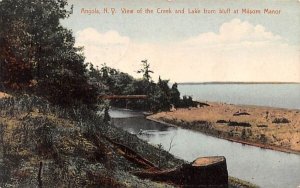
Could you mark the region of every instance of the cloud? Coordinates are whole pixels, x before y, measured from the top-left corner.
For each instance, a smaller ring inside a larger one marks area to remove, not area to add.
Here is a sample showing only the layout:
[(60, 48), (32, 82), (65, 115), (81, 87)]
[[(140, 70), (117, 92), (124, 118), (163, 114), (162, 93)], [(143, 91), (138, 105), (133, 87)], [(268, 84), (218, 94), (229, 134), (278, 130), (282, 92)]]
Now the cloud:
[(129, 44), (130, 44), (130, 39), (124, 36), (120, 36), (118, 32), (114, 31), (109, 31), (105, 33), (99, 33), (96, 29), (92, 28), (87, 28), (83, 30), (76, 33), (76, 46), (83, 46), (84, 48), (85, 56), (87, 57), (87, 61), (95, 64), (100, 65), (106, 62), (114, 63), (118, 63), (124, 54), (125, 54)]
[(190, 37), (182, 41), (177, 41), (166, 43), (143, 43), (131, 40), (127, 36), (122, 36), (116, 31), (109, 31), (105, 33), (101, 33), (91, 27), (76, 33), (77, 45), (85, 46), (85, 53), (87, 60), (97, 65), (100, 65), (105, 62), (111, 66), (137, 76), (135, 72), (140, 67), (140, 61), (144, 59), (148, 59), (152, 68), (155, 72), (155, 79), (159, 74), (164, 78), (169, 78), (173, 81), (181, 82), (186, 81), (296, 81), (300, 82), (300, 57), (299, 46), (291, 46), (281, 37), (269, 31), (263, 25), (255, 25), (239, 19), (234, 19), (221, 25), (218, 32), (201, 33), (197, 36)]
[(222, 24), (219, 29), (219, 33), (215, 33), (211, 32), (200, 34), (199, 36), (193, 37), (185, 41), (186, 45), (195, 45), (199, 44), (206, 45), (215, 45), (213, 46), (219, 45), (248, 44), (268, 42), (273, 42), (280, 41), (281, 37), (272, 33), (267, 31), (262, 25), (253, 25), (246, 21), (243, 22), (239, 19), (234, 19), (229, 22)]
[(121, 45), (128, 44), (129, 40), (129, 38), (127, 37), (120, 36), (118, 32), (114, 31), (109, 31), (103, 34), (99, 33), (96, 29), (90, 28), (86, 28), (86, 29), (77, 33), (78, 38), (77, 42), (81, 43), (82, 42), (86, 43), (84, 44), (95, 45), (101, 44), (108, 45)]

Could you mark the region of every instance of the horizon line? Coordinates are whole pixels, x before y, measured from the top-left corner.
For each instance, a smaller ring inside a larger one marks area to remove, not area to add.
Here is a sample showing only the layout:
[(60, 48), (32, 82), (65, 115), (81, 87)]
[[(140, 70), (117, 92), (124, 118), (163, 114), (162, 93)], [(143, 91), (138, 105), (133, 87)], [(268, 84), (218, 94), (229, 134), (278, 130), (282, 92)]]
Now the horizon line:
[(300, 84), (300, 82), (288, 82), (272, 81), (210, 81), (206, 82), (177, 82), (177, 84), (182, 85), (188, 85), (205, 84)]

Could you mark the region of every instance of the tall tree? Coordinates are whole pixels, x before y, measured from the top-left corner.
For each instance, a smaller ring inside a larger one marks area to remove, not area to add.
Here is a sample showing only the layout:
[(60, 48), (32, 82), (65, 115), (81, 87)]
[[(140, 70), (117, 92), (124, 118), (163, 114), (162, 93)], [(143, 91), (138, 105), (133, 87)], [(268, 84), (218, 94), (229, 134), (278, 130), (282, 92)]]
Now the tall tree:
[(146, 61), (148, 60), (144, 60), (140, 61), (142, 62), (142, 67), (143, 65), (142, 69), (138, 70), (137, 73), (143, 73), (143, 79), (147, 80), (148, 81), (152, 80), (151, 79), (150, 73), (155, 73), (151, 70), (150, 69), (150, 64)]
[(171, 97), (170, 102), (176, 107), (180, 106), (180, 93), (178, 89), (178, 84), (176, 83), (174, 83), (171, 88), (170, 93)]
[(75, 40), (71, 31), (61, 26), (60, 20), (66, 18), (70, 15), (71, 10), (66, 10), (67, 0), (2, 0), (0, 3), (0, 52), (1, 80), (8, 89), (24, 89), (33, 88), (37, 93), (46, 97), (53, 102), (65, 105), (71, 105), (75, 103), (80, 102), (91, 104), (96, 102), (96, 93), (95, 88), (87, 82), (86, 67), (81, 49), (74, 46)]

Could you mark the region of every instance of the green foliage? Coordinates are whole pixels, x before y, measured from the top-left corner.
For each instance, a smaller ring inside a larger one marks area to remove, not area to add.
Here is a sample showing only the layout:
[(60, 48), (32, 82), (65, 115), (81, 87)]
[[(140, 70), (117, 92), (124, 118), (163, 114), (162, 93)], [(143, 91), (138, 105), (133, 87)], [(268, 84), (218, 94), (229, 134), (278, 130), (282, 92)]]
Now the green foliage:
[(152, 80), (151, 79), (150, 73), (155, 73), (151, 70), (150, 69), (150, 64), (146, 61), (148, 60), (143, 60), (141, 61), (142, 63), (143, 68), (137, 71), (137, 73), (143, 73), (143, 79), (147, 80), (148, 81)]
[(106, 123), (110, 121), (111, 119), (109, 113), (109, 107), (107, 107), (109, 106), (105, 107), (104, 112), (104, 116), (103, 121)]
[(43, 96), (52, 102), (64, 106), (79, 105), (84, 104), (88, 104), (92, 109), (97, 102), (97, 97), (96, 88), (92, 85), (87, 84), (86, 78), (81, 75), (73, 76), (75, 75), (65, 74), (58, 75), (54, 75), (51, 78), (40, 81), (37, 88), (37, 93), (42, 96)]
[(156, 84), (152, 90), (151, 94), (150, 92), (149, 95), (150, 107), (152, 111), (167, 110), (169, 110), (171, 105), (170, 100), (170, 89), (168, 85), (169, 80), (163, 80), (159, 77), (158, 83)]
[(49, 99), (51, 102), (65, 106), (71, 106), (82, 103), (93, 105), (96, 101), (97, 94), (96, 88), (89, 84), (86, 74), (86, 67), (84, 63), (84, 57), (82, 54), (81, 49), (74, 47), (75, 41), (71, 31), (65, 28), (60, 25), (60, 20), (66, 18), (70, 15), (71, 11), (64, 8), (68, 5), (67, 0), (2, 0), (0, 4), (0, 69), (1, 73), (0, 78), (1, 84), (7, 89), (15, 91), (27, 91), (34, 92)]
[(164, 111), (169, 110), (172, 105), (176, 107), (184, 107), (195, 106), (195, 102), (189, 97), (184, 96), (182, 100), (180, 98), (180, 94), (177, 83), (174, 83), (170, 89), (169, 84), (169, 80), (163, 80), (160, 76), (157, 83), (153, 82), (149, 74), (154, 72), (150, 70), (150, 65), (146, 59), (143, 63), (143, 68), (139, 71), (144, 73), (143, 79), (135, 79), (131, 76), (127, 74), (113, 68), (109, 67), (104, 63), (101, 68), (95, 69), (91, 63), (89, 70), (89, 75), (90, 79), (94, 80), (100, 84), (106, 86), (103, 94), (110, 95), (147, 95), (147, 99), (139, 99), (131, 100), (117, 99), (110, 102), (111, 105), (119, 107), (125, 107), (134, 109), (145, 110), (149, 110), (155, 112), (160, 111)]
[(106, 64), (102, 64), (101, 68), (98, 67), (94, 68), (93, 64), (88, 64), (89, 68), (87, 74), (90, 81), (97, 85), (102, 92), (102, 95), (146, 95), (148, 99), (132, 99), (134, 100), (115, 99), (110, 101), (110, 105), (123, 108), (130, 108), (138, 110), (149, 110), (154, 112), (161, 111), (165, 111), (170, 109), (172, 105), (175, 107), (186, 107), (195, 106), (198, 104), (192, 100), (192, 97), (188, 97), (184, 96), (182, 100), (180, 97), (180, 93), (178, 89), (178, 84), (174, 83), (170, 89), (169, 80), (164, 80), (160, 76), (156, 84), (151, 78), (150, 73), (154, 73), (150, 69), (150, 65), (147, 60), (144, 60), (142, 65), (143, 67), (138, 72), (143, 74), (143, 79), (136, 79), (128, 74), (107, 66)]
[(54, 138), (53, 130), (55, 127), (49, 122), (42, 125), (38, 128), (35, 131), (36, 135), (38, 139), (38, 141), (39, 147), (43, 148), (52, 149), (53, 143), (53, 136)]
[(180, 103), (181, 108), (182, 107), (186, 107), (195, 106), (191, 96), (183, 96), (183, 98), (181, 102)]
[(180, 92), (179, 92), (177, 83), (174, 83), (171, 88), (170, 93), (170, 98), (171, 96), (170, 100), (171, 104), (172, 104), (176, 107), (180, 107)]

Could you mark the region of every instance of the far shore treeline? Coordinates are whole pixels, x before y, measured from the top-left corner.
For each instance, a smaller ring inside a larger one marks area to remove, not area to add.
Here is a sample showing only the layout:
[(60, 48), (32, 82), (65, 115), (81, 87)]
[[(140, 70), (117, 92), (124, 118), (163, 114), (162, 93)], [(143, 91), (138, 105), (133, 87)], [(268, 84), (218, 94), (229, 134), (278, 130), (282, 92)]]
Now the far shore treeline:
[(136, 100), (128, 101), (120, 100), (110, 101), (114, 106), (153, 111), (168, 110), (173, 105), (176, 107), (184, 107), (195, 105), (191, 97), (184, 97), (180, 100), (180, 94), (176, 83), (170, 88), (168, 84), (169, 80), (159, 79), (156, 84), (151, 78), (150, 64), (145, 59), (141, 63), (142, 68), (138, 72), (142, 74), (142, 78), (136, 79), (129, 75), (120, 71), (105, 65), (96, 68), (90, 63), (85, 63), (85, 59), (82, 48), (75, 47), (75, 39), (71, 30), (65, 28), (60, 24), (60, 20), (68, 18), (72, 11), (72, 6), (69, 6), (67, 0), (51, 0), (47, 1), (33, 0), (1, 0), (0, 6), (0, 90), (10, 93), (19, 94), (31, 94), (40, 96), (47, 99), (51, 102), (65, 107), (85, 105), (92, 109), (97, 109), (98, 104), (104, 101), (99, 100), (99, 95), (146, 95), (149, 97), (145, 100)]

